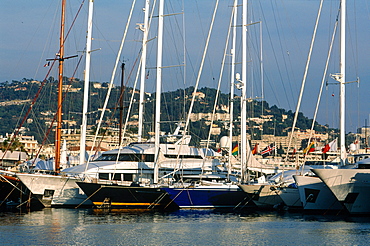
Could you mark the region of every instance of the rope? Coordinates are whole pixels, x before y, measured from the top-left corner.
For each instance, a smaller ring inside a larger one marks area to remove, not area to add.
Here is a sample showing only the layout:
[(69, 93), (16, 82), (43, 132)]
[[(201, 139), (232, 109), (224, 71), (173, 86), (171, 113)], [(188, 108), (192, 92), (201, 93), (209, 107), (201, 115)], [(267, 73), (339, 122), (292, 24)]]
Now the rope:
[(12, 183), (2, 175), (0, 173), (0, 178), (4, 179), (4, 180), (10, 184), (12, 186), (24, 194), (27, 194), (24, 192), (15, 185)]
[(13, 188), (10, 192), (4, 199), (0, 204), (0, 206), (4, 203), (14, 190), (15, 188), (14, 186)]
[(102, 189), (102, 186), (99, 187), (99, 188), (88, 197), (82, 202), (74, 208), (78, 209), (76, 208), (78, 208), (84, 203), (88, 200), (100, 190)]

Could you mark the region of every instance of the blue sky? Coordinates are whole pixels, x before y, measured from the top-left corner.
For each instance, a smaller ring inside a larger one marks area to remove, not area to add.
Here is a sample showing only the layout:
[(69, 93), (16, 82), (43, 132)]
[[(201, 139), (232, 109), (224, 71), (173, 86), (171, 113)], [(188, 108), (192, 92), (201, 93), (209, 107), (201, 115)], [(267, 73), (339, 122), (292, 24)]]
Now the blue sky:
[[(315, 21), (320, 0), (249, 0), (249, 22), (262, 21), (264, 64), (264, 98), (269, 104), (295, 111), (296, 105)], [(30, 78), (42, 80), (49, 69), (43, 67), (47, 58), (52, 58), (58, 50), (59, 17), (60, 1), (40, 0), (33, 1), (20, 0), (16, 1), (3, 1), (0, 10), (0, 82)], [(190, 86), (195, 84), (197, 74), (216, 0), (172, 0), (166, 2), (165, 13), (184, 13), (165, 18), (164, 66), (179, 65), (164, 71), (164, 90), (173, 90)], [(369, 119), (370, 91), (369, 79), (370, 49), (370, 4), (367, 0), (347, 1), (347, 14), (348, 18), (347, 31), (347, 81), (353, 81), (360, 77), (360, 85), (353, 83), (346, 86), (347, 113), (346, 118), (347, 131), (355, 131), (357, 127), (364, 125), (365, 119)], [(115, 0), (106, 1), (96, 0), (94, 13), (93, 48), (100, 50), (93, 53), (91, 80), (105, 82), (110, 80), (120, 41), (126, 24), (131, 2)], [(307, 80), (301, 111), (307, 116), (312, 118), (326, 58), (330, 38), (339, 4), (337, 0), (325, 1)], [(200, 87), (216, 87), (217, 85), (230, 17), (232, 0), (222, 0), (219, 4), (206, 60), (200, 82)], [(248, 97), (261, 97), (262, 89), (261, 83), (259, 55), (260, 48), (259, 25), (255, 25), (249, 29)], [(128, 74), (132, 71), (130, 82), (132, 87), (136, 71), (135, 63), (140, 49), (141, 32), (135, 28), (135, 23), (142, 23), (144, 0), (138, 0), (123, 52), (123, 56)], [(339, 88), (335, 85), (331, 85), (324, 89), (318, 119), (319, 123), (338, 128)], [(66, 43), (66, 55), (81, 54), (85, 44), (87, 0)], [(149, 38), (154, 38), (148, 45), (148, 68), (155, 67), (156, 41), (156, 19), (154, 18)], [(71, 23), (82, 0), (67, 1), (67, 28)], [(336, 41), (328, 73), (339, 73), (339, 64), (338, 41)], [(227, 65), (222, 78), (221, 90), (225, 93), (229, 92), (230, 69)], [(150, 73), (146, 91), (154, 92), (155, 70), (147, 69)], [(66, 76), (71, 76), (78, 59), (66, 61)], [(83, 65), (77, 71), (76, 77), (83, 79)], [(241, 34), (238, 34), (237, 43), (240, 44)], [(51, 74), (56, 77), (56, 70)], [(118, 85), (119, 76), (115, 79)], [(239, 63), (241, 55), (237, 55)], [(240, 72), (240, 64), (236, 71)], [(327, 82), (335, 82), (329, 78)]]

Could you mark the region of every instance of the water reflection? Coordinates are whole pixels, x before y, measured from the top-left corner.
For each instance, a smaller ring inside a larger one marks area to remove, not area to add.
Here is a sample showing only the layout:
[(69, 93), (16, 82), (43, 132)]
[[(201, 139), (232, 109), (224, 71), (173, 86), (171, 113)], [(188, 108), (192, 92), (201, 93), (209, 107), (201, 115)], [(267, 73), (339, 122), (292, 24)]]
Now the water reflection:
[(245, 211), (203, 210), (181, 210), (167, 213), (153, 212), (128, 211), (124, 213), (107, 212), (84, 209), (42, 209), (44, 210), (25, 213), (18, 213), (6, 212), (0, 213), (0, 239), (2, 244), (23, 245), (27, 244), (94, 245), (110, 244), (119, 245), (221, 245), (288, 245), (337, 244), (366, 245), (370, 232), (370, 217), (361, 217), (310, 215), (306, 215), (298, 213), (289, 213)]

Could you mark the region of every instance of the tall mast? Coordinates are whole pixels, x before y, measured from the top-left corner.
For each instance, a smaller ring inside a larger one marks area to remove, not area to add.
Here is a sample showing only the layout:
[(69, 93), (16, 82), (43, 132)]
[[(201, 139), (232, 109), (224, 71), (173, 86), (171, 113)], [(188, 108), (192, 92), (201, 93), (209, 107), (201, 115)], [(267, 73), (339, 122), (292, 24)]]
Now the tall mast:
[(345, 140), (345, 66), (346, 56), (345, 52), (346, 44), (346, 27), (345, 29), (346, 21), (346, 0), (341, 0), (341, 16), (340, 39), (340, 81), (339, 79), (340, 87), (340, 156), (342, 164), (344, 164), (344, 161), (346, 157)]
[(237, 8), (238, 0), (234, 0), (233, 11), (233, 34), (232, 39), (231, 58), (231, 81), (230, 86), (231, 84), (230, 91), (230, 111), (229, 109), (230, 117), (229, 115), (230, 119), (229, 129), (230, 127), (229, 134), (229, 160), (228, 175), (230, 175), (231, 171), (231, 164), (232, 148), (233, 124), (233, 111), (234, 104), (233, 99), (234, 101), (234, 96), (235, 66), (235, 60), (236, 40), (236, 34), (237, 14)]
[(241, 107), (241, 163), (241, 181), (243, 182), (245, 177), (246, 167), (247, 162), (246, 153), (247, 149), (246, 128), (246, 93), (247, 71), (247, 0), (243, 0), (242, 25), (242, 78), (241, 80), (242, 84)]
[(163, 39), (163, 18), (164, 0), (159, 0), (158, 17), (158, 34), (157, 57), (157, 62), (156, 77), (157, 81), (156, 86), (156, 93), (155, 128), (155, 156), (154, 177), (154, 183), (158, 183), (158, 156), (160, 149), (160, 118), (161, 95), (162, 73), (162, 61)]
[(92, 33), (92, 26), (93, 6), (94, 0), (89, 0), (88, 21), (87, 35), (86, 42), (86, 58), (85, 63), (84, 86), (83, 109), (82, 116), (82, 120), (80, 140), (80, 164), (84, 164), (85, 160), (85, 151), (87, 120), (88, 98), (89, 92), (89, 88), (90, 66), (91, 53)]
[(66, 0), (62, 0), (61, 15), (60, 41), (59, 61), (58, 74), (58, 96), (57, 103), (58, 101), (57, 108), (57, 125), (55, 139), (55, 171), (59, 171), (60, 167), (61, 142), (61, 138), (62, 116), (62, 96), (63, 76), (64, 54), (64, 42), (65, 20), (65, 10)]
[(120, 100), (119, 113), (120, 111), (119, 118), (119, 139), (118, 143), (120, 147), (121, 146), (122, 140), (122, 136), (123, 118), (123, 101), (124, 83), (124, 75), (125, 63), (122, 63), (121, 66), (121, 85), (120, 96)]
[(140, 94), (139, 111), (138, 128), (138, 141), (140, 142), (142, 138), (143, 131), (144, 105), (145, 84), (146, 76), (146, 62), (147, 46), (148, 30), (149, 8), (149, 0), (145, 0), (144, 15), (144, 23), (142, 27), (141, 25), (141, 29), (143, 32), (142, 48), (141, 65), (141, 73)]

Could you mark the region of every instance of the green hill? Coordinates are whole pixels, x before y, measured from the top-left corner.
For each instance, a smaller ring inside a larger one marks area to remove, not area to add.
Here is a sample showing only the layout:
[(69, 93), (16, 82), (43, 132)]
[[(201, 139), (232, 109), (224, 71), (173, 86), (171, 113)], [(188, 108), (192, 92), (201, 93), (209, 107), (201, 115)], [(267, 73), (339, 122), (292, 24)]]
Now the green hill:
[[(43, 139), (54, 116), (57, 106), (57, 82), (51, 76), (42, 86), (41, 82), (25, 79), (18, 81), (0, 83), (0, 134), (11, 133), (22, 124), (24, 134), (32, 134), (40, 143)], [(265, 101), (250, 100), (247, 104), (248, 128), (248, 133), (256, 139), (260, 138), (261, 134), (274, 134), (278, 136), (285, 136), (291, 128), (293, 122), (294, 112), (279, 108), (275, 105), (271, 106)], [(167, 132), (174, 131), (174, 122), (185, 121), (190, 104), (194, 88), (190, 87), (162, 93), (161, 117), (162, 121), (161, 130)], [(80, 126), (83, 94), (83, 82), (78, 79), (69, 80), (65, 77), (64, 86), (70, 85), (69, 93), (64, 95), (63, 110), (64, 129), (78, 130)], [(103, 106), (109, 84), (93, 82), (90, 87), (89, 111), (94, 112), (89, 114), (88, 121), (89, 128), (94, 130), (100, 115), (99, 109)], [(212, 113), (217, 91), (212, 88), (200, 88), (194, 104), (193, 113)], [(119, 119), (119, 100), (122, 88), (116, 86), (112, 91), (108, 105), (109, 112), (105, 114), (104, 127), (118, 127)], [(147, 93), (145, 102), (144, 129), (146, 136), (153, 131), (155, 99), (155, 93), (151, 94)], [(193, 136), (193, 144), (197, 144), (201, 140), (208, 139), (209, 119), (201, 118), (200, 120), (192, 122), (189, 129)], [(229, 94), (220, 93), (216, 112), (222, 114), (228, 114)], [(126, 86), (123, 90), (123, 111), (125, 120), (133, 89)], [(227, 134), (228, 120), (217, 120), (213, 123), (220, 128), (221, 133), (213, 136), (213, 140), (218, 141), (220, 137)], [(297, 127), (301, 129), (307, 129), (311, 127), (312, 120), (299, 113)], [(236, 97), (234, 101), (235, 127), (234, 134), (239, 135), (238, 118), (240, 111), (240, 100)], [(134, 96), (135, 101), (129, 121), (134, 122), (138, 110), (139, 92), (135, 91)], [(315, 122), (315, 131), (323, 133), (331, 129)], [(262, 123), (251, 119), (261, 118), (270, 119)], [(136, 132), (136, 126), (130, 126), (127, 131)], [(53, 130), (48, 136), (49, 142), (53, 141)], [(30, 110), (31, 103), (34, 99), (35, 95), (39, 96)], [(23, 118), (30, 109), (27, 119)]]

